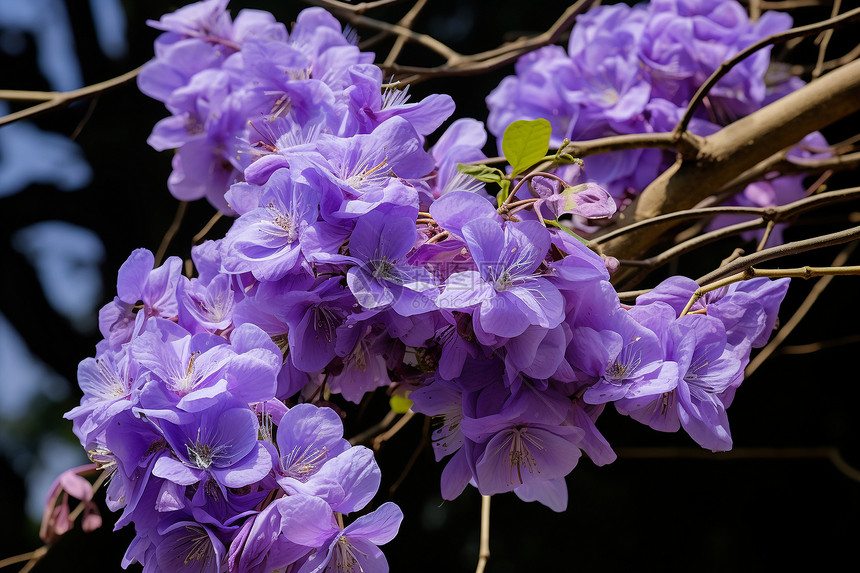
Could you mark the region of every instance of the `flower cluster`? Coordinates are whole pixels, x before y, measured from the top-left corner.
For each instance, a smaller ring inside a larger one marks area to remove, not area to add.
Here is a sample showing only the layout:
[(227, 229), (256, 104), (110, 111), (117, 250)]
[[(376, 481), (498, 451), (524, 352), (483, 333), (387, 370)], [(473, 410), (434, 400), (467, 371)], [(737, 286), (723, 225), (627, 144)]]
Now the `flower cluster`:
[[(753, 43), (791, 27), (790, 15), (768, 11), (753, 23), (737, 0), (654, 0), (631, 7), (623, 4), (600, 6), (579, 17), (572, 31), (567, 51), (558, 46), (548, 46), (522, 57), (516, 65), (516, 76), (507, 76), (487, 98), (489, 131), (498, 137), (513, 120), (543, 118), (551, 121), (554, 146), (560, 146), (564, 138), (581, 141), (617, 135), (670, 132), (675, 128), (695, 92), (722, 63)], [(802, 80), (769, 69), (769, 47), (742, 61), (717, 83), (696, 111), (688, 129), (694, 134), (705, 136), (802, 86)], [(584, 177), (605, 187), (621, 208), (641, 191), (675, 160), (673, 156), (657, 149), (638, 149), (607, 153), (590, 157), (585, 162)], [(805, 196), (801, 176), (793, 175), (751, 184), (731, 202), (735, 204), (761, 207), (787, 203)], [(791, 156), (804, 157), (827, 154), (828, 143), (815, 131), (790, 152)]]
[(333, 410), (303, 403), (289, 409), (276, 397), (282, 362), (281, 350), (260, 327), (250, 323), (233, 325), (232, 299), (223, 274), (205, 284), (180, 276), (180, 261), (174, 257), (155, 270), (150, 251), (136, 250), (120, 269), (117, 298), (100, 313), (100, 326), (106, 338), (99, 344), (95, 358), (86, 358), (78, 368), (78, 381), (84, 393), (80, 406), (67, 413), (75, 432), (97, 466), (112, 473), (106, 501), (112, 511), (123, 510), (116, 527), (134, 522), (137, 535), (126, 555), (125, 565), (140, 561), (146, 571), (173, 571), (188, 567), (211, 572), (223, 571), (227, 563), (232, 571), (274, 570), (295, 562), (301, 571), (319, 571), (331, 562), (341, 565), (385, 562), (377, 546), (394, 537), (402, 516), (394, 504), (385, 504), (343, 528), (342, 516), (365, 508), (379, 486), (380, 474), (371, 452), (362, 446), (353, 447), (342, 437), (342, 422)]
[(450, 456), (442, 474), (442, 497), (456, 498), (470, 482), (484, 495), (510, 491), (561, 512), (567, 505), (565, 478), (584, 453), (598, 465), (616, 458), (594, 423), (607, 405), (661, 432), (683, 429), (704, 448), (724, 451), (732, 446), (725, 412), (740, 384), (751, 348), (765, 344), (788, 281), (753, 280), (714, 292), (683, 313), (697, 285), (688, 279), (672, 278), (628, 308), (607, 280), (618, 261), (603, 259), (544, 214), (608, 217), (616, 206), (605, 191), (594, 185), (559, 188), (551, 178), (532, 177), (527, 186), (534, 198), (492, 199), (481, 183), (458, 172), (457, 163), (480, 161), (487, 134), (477, 120), (458, 119), (425, 151), (425, 139), (453, 113), (451, 98), (439, 94), (408, 104), (406, 93), (383, 84), (380, 70), (344, 36), (338, 23), (322, 9), (304, 10), (290, 33), (267, 13), (244, 11), (231, 21), (224, 0), (207, 0), (161, 18), (155, 58), (141, 73), (141, 88), (166, 102), (173, 115), (159, 123), (149, 141), (160, 148), (177, 148), (170, 183), (173, 194), (186, 199), (203, 196), (236, 218), (226, 236), (191, 250), (196, 276), (187, 278), (175, 256), (158, 267), (149, 250), (135, 250), (119, 271), (117, 296), (98, 315), (103, 340), (79, 368), (82, 404), (66, 415), (95, 463), (114, 472), (108, 490), (108, 506), (122, 511), (117, 528), (133, 522), (137, 534), (124, 563), (141, 562), (145, 570), (270, 571), (290, 566), (297, 572), (389, 570), (378, 546), (394, 538), (403, 515), (389, 502), (345, 525), (342, 517), (365, 509), (380, 484), (379, 470), (369, 449), (346, 442), (331, 396), (357, 404), (378, 387), (411, 398), (414, 410), (439, 419), (432, 438), (437, 461)]
[[(137, 81), (142, 92), (164, 103), (172, 115), (157, 124), (147, 142), (157, 150), (175, 149), (168, 186), (173, 195), (182, 201), (205, 197), (222, 212), (233, 213), (223, 196), (232, 183), (242, 180), (242, 172), (261, 152), (309, 143), (322, 133), (345, 137), (369, 133), (388, 118), (406, 117), (419, 137), (433, 132), (453, 112), (454, 104), (448, 95), (433, 94), (418, 104), (409, 104), (406, 90), (382, 89), (382, 72), (373, 64), (374, 54), (362, 52), (355, 46), (355, 35), (343, 31), (339, 22), (323, 9), (303, 10), (290, 32), (268, 12), (243, 9), (233, 21), (226, 8), (229, 0), (210, 0), (192, 4), (149, 24), (165, 32), (155, 42), (155, 58), (144, 66)], [(284, 122), (274, 127), (267, 123), (278, 117)]]

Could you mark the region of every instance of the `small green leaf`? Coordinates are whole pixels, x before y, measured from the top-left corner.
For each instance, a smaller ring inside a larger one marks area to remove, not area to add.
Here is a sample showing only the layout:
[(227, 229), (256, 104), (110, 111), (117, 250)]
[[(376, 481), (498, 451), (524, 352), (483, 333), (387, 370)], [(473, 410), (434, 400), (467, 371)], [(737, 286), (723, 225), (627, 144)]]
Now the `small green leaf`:
[(540, 118), (533, 120), (521, 120), (511, 123), (505, 130), (502, 143), (502, 150), (505, 157), (512, 167), (512, 176), (515, 176), (543, 158), (547, 154), (552, 130), (550, 123), (545, 119)]
[(579, 241), (583, 244), (587, 246), (589, 245), (589, 241), (583, 238), (576, 233), (571, 229), (566, 226), (561, 224), (556, 220), (552, 220), (544, 219), (544, 223), (551, 226), (558, 228), (566, 232), (573, 237)]
[(499, 183), (501, 190), (497, 197), (497, 201), (499, 208), (508, 199), (511, 182), (506, 179), (503, 180), (499, 181)]
[(501, 170), (482, 164), (468, 164), (458, 163), (457, 168), (459, 172), (484, 182), (489, 182), (489, 183), (501, 181), (505, 174)]
[(390, 406), (392, 411), (397, 414), (404, 414), (409, 411), (414, 402), (407, 397), (404, 396), (394, 395), (390, 398)]

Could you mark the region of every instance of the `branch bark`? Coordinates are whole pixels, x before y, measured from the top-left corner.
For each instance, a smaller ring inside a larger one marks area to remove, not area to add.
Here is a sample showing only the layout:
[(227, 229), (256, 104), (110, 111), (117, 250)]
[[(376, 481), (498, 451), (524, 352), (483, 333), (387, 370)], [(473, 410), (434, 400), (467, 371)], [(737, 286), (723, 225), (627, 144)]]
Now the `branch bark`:
[[(623, 226), (682, 209), (691, 208), (761, 161), (800, 140), (804, 135), (817, 130), (860, 110), (860, 61), (855, 61), (820, 78), (779, 100), (703, 139), (696, 158), (684, 161), (680, 156), (677, 161), (646, 188), (642, 193), (620, 216), (618, 226)], [(671, 224), (649, 226), (635, 233), (624, 235), (604, 244), (604, 252), (618, 258), (631, 259), (639, 258), (664, 234)]]

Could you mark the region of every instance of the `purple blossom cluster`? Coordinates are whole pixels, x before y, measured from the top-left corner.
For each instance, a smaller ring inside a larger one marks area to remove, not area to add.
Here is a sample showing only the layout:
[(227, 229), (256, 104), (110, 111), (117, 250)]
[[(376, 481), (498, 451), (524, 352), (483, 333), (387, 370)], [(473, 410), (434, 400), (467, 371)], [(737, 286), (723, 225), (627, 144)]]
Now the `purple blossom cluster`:
[(176, 148), (170, 187), (181, 198), (205, 197), (236, 216), (226, 236), (191, 249), (196, 276), (185, 276), (176, 256), (157, 266), (149, 250), (135, 250), (119, 271), (117, 297), (98, 314), (103, 340), (79, 368), (82, 403), (66, 415), (94, 463), (114, 473), (106, 494), (111, 510), (122, 511), (117, 528), (133, 522), (136, 535), (123, 564), (141, 562), (145, 571), (325, 571), (387, 572), (388, 566), (378, 546), (394, 538), (403, 515), (392, 502), (344, 524), (343, 517), (366, 509), (380, 484), (380, 472), (369, 449), (345, 441), (336, 399), (358, 404), (380, 387), (411, 400), (413, 410), (436, 418), (433, 446), (437, 460), (448, 459), (441, 477), (442, 497), (454, 500), (469, 483), (486, 495), (510, 491), (561, 512), (568, 504), (565, 480), (583, 453), (599, 466), (616, 458), (595, 423), (607, 405), (658, 431), (686, 431), (699, 445), (714, 451), (732, 447), (726, 414), (753, 348), (765, 344), (789, 281), (751, 280), (713, 292), (682, 313), (698, 284), (675, 276), (627, 307), (607, 280), (617, 261), (603, 259), (562, 228), (546, 224), (543, 213), (606, 216), (615, 210), (608, 194), (596, 185), (562, 189), (537, 176), (528, 187), (537, 198), (517, 200), (515, 210), (488, 196), (481, 183), (457, 172), (457, 163), (482, 160), (486, 134), (479, 121), (455, 120), (427, 151), (425, 141), (454, 111), (451, 99), (440, 94), (409, 104), (405, 92), (383, 84), (380, 70), (344, 36), (339, 24), (322, 9), (304, 10), (289, 33), (266, 12), (244, 11), (231, 21), (224, 0), (207, 0), (161, 18), (155, 58), (141, 74), (141, 89), (165, 101), (173, 115), (159, 123), (149, 141), (160, 148)]
[(173, 258), (154, 270), (152, 253), (140, 248), (120, 268), (117, 298), (100, 312), (100, 326), (105, 338), (97, 347), (96, 357), (82, 360), (77, 373), (83, 395), (80, 406), (67, 413), (74, 430), (98, 468), (111, 472), (106, 498), (109, 509), (122, 512), (115, 527), (133, 523), (137, 534), (126, 554), (124, 566), (139, 561), (146, 571), (272, 571), (292, 564), (294, 571), (306, 572), (358, 566), (367, 571), (387, 571), (384, 557), (376, 546), (394, 538), (403, 515), (389, 502), (343, 527), (343, 517), (366, 507), (380, 484), (380, 472), (369, 449), (345, 441), (341, 419), (332, 409), (305, 403), (288, 408), (277, 396), (283, 359), (281, 350), (267, 333), (251, 322), (234, 323), (233, 300), (227, 275), (189, 280), (180, 274), (180, 260)]
[[(622, 3), (597, 7), (577, 18), (566, 52), (561, 46), (548, 46), (519, 58), (515, 75), (506, 77), (486, 99), (490, 111), (487, 128), (499, 138), (508, 124), (515, 120), (545, 118), (552, 124), (552, 144), (559, 147), (564, 139), (581, 141), (617, 135), (670, 132), (675, 128), (696, 91), (720, 65), (753, 43), (791, 27), (791, 16), (770, 10), (751, 23), (744, 8), (735, 0), (653, 0), (630, 7)], [(697, 109), (688, 130), (705, 137), (737, 119), (755, 111), (803, 85), (800, 79), (770, 69), (770, 48), (762, 49), (740, 63), (718, 82)], [(582, 176), (606, 188), (621, 209), (675, 160), (671, 154), (654, 148), (611, 152), (586, 158)], [(802, 175), (780, 177), (754, 183), (732, 199), (731, 204), (762, 207), (787, 203), (805, 197)], [(816, 132), (806, 136), (789, 154), (799, 157), (827, 155), (828, 143)], [(572, 178), (570, 167), (562, 169), (562, 176)], [(781, 241), (779, 231), (772, 240)]]
[(448, 95), (433, 94), (418, 104), (409, 104), (407, 90), (383, 89), (381, 70), (372, 64), (375, 55), (358, 50), (353, 33), (344, 33), (339, 22), (323, 8), (311, 8), (300, 13), (291, 32), (266, 11), (243, 9), (233, 21), (227, 9), (228, 0), (205, 0), (185, 7), (148, 24), (164, 32), (155, 42), (155, 58), (144, 66), (137, 81), (142, 92), (164, 103), (172, 115), (157, 123), (147, 142), (157, 150), (176, 149), (167, 188), (181, 201), (205, 197), (222, 212), (234, 214), (223, 195), (233, 183), (243, 180), (243, 170), (262, 153), (310, 143), (323, 134), (345, 137), (370, 133), (388, 118), (405, 117), (420, 138), (432, 132), (454, 111), (454, 103)]

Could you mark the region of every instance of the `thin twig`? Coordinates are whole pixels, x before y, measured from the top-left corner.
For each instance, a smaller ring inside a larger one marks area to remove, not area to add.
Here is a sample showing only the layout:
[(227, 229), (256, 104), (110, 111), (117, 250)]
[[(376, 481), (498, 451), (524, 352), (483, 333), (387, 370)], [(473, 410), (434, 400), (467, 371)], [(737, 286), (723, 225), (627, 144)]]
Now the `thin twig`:
[[(831, 28), (823, 32), (823, 36), (820, 43), (816, 65), (811, 74), (812, 78), (820, 77), (823, 72), (823, 67), (825, 60), (826, 51), (832, 37), (834, 31)], [(841, 0), (834, 0), (834, 2), (831, 13), (831, 18), (836, 17), (841, 9)]]
[(761, 16), (762, 12), (760, 2), (761, 4), (761, 0), (749, 0), (749, 17), (752, 22), (756, 22)]
[(717, 241), (745, 232), (757, 229), (767, 224), (763, 218), (719, 228), (704, 234), (698, 234), (654, 256), (640, 260), (617, 259), (622, 266), (642, 268), (649, 272), (675, 259), (680, 256)]
[(805, 266), (791, 269), (757, 269), (750, 267), (740, 272), (696, 289), (683, 310), (680, 316), (687, 314), (695, 303), (706, 294), (734, 283), (757, 278), (800, 278), (807, 279), (822, 276), (837, 276), (860, 275), (860, 266), (818, 267)]
[[(411, 29), (415, 19), (426, 4), (428, 0), (418, 0), (415, 4), (398, 23), (401, 26), (408, 29)], [(392, 48), (381, 66), (386, 67), (394, 64), (406, 42), (406, 38), (402, 35), (398, 35)]]
[(792, 242), (760, 251), (740, 258), (725, 266), (701, 277), (696, 281), (701, 285), (706, 285), (763, 262), (777, 258), (798, 254), (812, 250), (849, 242), (860, 238), (860, 226), (841, 231), (804, 240)]
[(828, 348), (832, 348), (860, 342), (860, 334), (856, 334), (807, 344), (789, 345), (784, 345), (779, 350), (780, 355), (801, 355), (814, 353)]
[(860, 18), (860, 7), (836, 17), (809, 25), (793, 28), (781, 33), (775, 34), (753, 44), (722, 64), (699, 89), (691, 100), (682, 118), (673, 132), (679, 137), (686, 131), (695, 111), (714, 85), (739, 63), (755, 52), (767, 46), (786, 42), (789, 39), (811, 35), (822, 30), (838, 27), (854, 20)]
[(200, 240), (202, 240), (219, 220), (223, 217), (223, 213), (219, 211), (214, 214), (206, 224), (192, 239), (192, 245), (198, 244)]
[(401, 3), (405, 0), (377, 0), (369, 2), (364, 2), (357, 4), (351, 4), (335, 0), (304, 0), (309, 4), (321, 6), (331, 11), (342, 12), (349, 12), (357, 14), (361, 14), (374, 8)]
[(395, 435), (413, 418), (415, 413), (411, 410), (409, 410), (388, 430), (380, 434), (373, 440), (372, 445), (373, 450), (378, 451), (384, 442), (390, 439)]
[[(65, 92), (17, 92), (26, 94), (31, 98), (37, 94), (44, 93), (44, 102), (16, 112), (0, 117), (0, 126), (12, 123), (19, 120), (36, 116), (60, 107), (66, 106), (76, 101), (97, 95), (120, 86), (135, 79), (142, 68), (141, 67), (114, 78), (76, 90)], [(8, 90), (0, 90), (0, 99), (11, 99), (16, 92)]]
[(476, 573), (483, 573), (490, 556), (490, 512), (491, 496), (486, 495), (482, 495), (480, 537), (479, 556)]
[[(47, 544), (37, 549), (24, 555), (28, 556), (29, 559), (25, 566), (18, 573), (27, 573), (32, 570), (35, 566), (47, 553), (50, 548)], [(4, 567), (5, 565), (0, 564), (0, 567)]]
[(719, 215), (743, 215), (758, 216), (765, 220), (772, 220), (779, 221), (796, 216), (806, 211), (826, 205), (852, 200), (860, 197), (860, 187), (852, 188), (824, 193), (809, 197), (781, 206), (760, 208), (754, 207), (709, 207), (683, 210), (663, 215), (629, 225), (590, 240), (590, 246), (595, 246), (630, 232), (655, 224), (670, 222), (679, 222), (690, 219)]
[(100, 94), (96, 94), (91, 100), (84, 115), (78, 123), (75, 129), (69, 137), (70, 140), (75, 141), (91, 118), (98, 103)]
[(173, 220), (164, 235), (155, 256), (155, 266), (159, 267), (162, 261), (171, 241), (178, 231), (181, 225), (183, 219), (186, 212), (188, 203), (182, 200), (178, 205)]
[[(396, 64), (383, 67), (389, 72), (397, 75), (403, 83), (414, 83), (431, 77), (465, 75), (472, 75), (496, 69), (514, 61), (524, 54), (557, 41), (563, 32), (572, 25), (576, 17), (595, 2), (595, 0), (580, 0), (571, 6), (544, 32), (535, 36), (510, 42), (493, 49), (470, 55), (463, 55), (429, 36), (417, 33), (403, 27), (383, 22), (345, 11), (341, 14), (353, 25), (372, 28), (403, 37), (407, 40), (421, 44), (445, 58), (445, 62), (438, 66), (430, 67), (407, 66)], [(315, 0), (311, 3), (319, 3), (321, 0)]]
[[(26, 560), (27, 564), (18, 573), (31, 571), (48, 552), (53, 545), (47, 544), (32, 551), (0, 560), (0, 569)], [(87, 501), (81, 500), (73, 510), (69, 514), (67, 518), (70, 523), (74, 523), (77, 518), (82, 514), (87, 505)], [(102, 486), (109, 476), (109, 471), (101, 471), (96, 479), (91, 486), (93, 494)], [(91, 465), (90, 470), (78, 475), (90, 475), (95, 466)]]
[(393, 410), (389, 410), (381, 421), (363, 432), (349, 439), (350, 445), (355, 445), (362, 444), (369, 441), (373, 437), (390, 427), (398, 415)]
[(396, 491), (405, 479), (418, 459), (421, 453), (429, 442), (431, 426), (431, 417), (425, 416), (421, 440), (414, 450), (403, 470), (398, 478), (389, 488), (389, 498), (393, 498)]
[(47, 553), (48, 546), (46, 545), (29, 552), (13, 556), (0, 560), (0, 569), (4, 568), (11, 565), (32, 559), (41, 559), (42, 556)]
[[(824, 276), (818, 280), (800, 306), (786, 323), (779, 330), (771, 341), (751, 360), (745, 370), (745, 378), (749, 378), (774, 352), (798, 325), (833, 279), (833, 275)], [(843, 266), (856, 248), (858, 243), (852, 243), (843, 248), (830, 265), (837, 268)]]
[(764, 249), (769, 239), (776, 224), (776, 220), (770, 219), (767, 223), (765, 230), (761, 239), (755, 250), (756, 252), (760, 251)]
[(833, 447), (791, 448), (739, 448), (724, 452), (713, 452), (700, 448), (666, 447), (634, 447), (617, 449), (618, 458), (631, 459), (702, 459), (716, 461), (743, 460), (782, 459), (792, 460), (801, 459), (825, 459), (830, 461), (839, 472), (853, 480), (860, 481), (860, 471), (847, 464), (837, 448)]
[[(822, 70), (826, 72), (846, 64), (860, 57), (860, 44), (842, 56), (825, 62), (821, 66)], [(788, 70), (791, 75), (798, 76), (803, 75), (807, 73), (811, 73), (811, 69), (807, 66), (797, 64), (789, 67)]]

